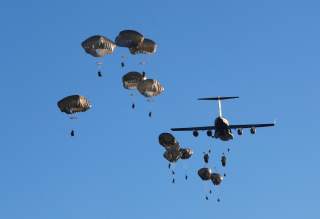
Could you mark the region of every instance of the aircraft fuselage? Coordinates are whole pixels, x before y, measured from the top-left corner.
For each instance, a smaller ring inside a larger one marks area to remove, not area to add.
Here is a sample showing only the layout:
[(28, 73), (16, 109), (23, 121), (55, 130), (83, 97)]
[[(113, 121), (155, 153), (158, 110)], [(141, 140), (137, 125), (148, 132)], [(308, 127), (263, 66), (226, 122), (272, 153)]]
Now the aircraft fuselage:
[(215, 138), (219, 138), (223, 141), (225, 141), (232, 140), (233, 138), (232, 132), (230, 128), (228, 128), (229, 124), (228, 120), (220, 116), (215, 119), (215, 131), (214, 136)]

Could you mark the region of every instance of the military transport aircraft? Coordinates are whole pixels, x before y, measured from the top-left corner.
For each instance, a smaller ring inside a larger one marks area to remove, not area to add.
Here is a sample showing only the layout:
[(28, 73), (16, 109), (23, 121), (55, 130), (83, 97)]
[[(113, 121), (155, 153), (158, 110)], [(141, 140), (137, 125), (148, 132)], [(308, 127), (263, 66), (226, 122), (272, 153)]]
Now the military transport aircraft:
[[(265, 127), (270, 127), (275, 125), (275, 123), (257, 124), (251, 124), (235, 125), (229, 124), (228, 120), (222, 117), (221, 100), (233, 99), (240, 98), (236, 96), (228, 97), (223, 97), (217, 96), (219, 97), (200, 98), (197, 100), (217, 100), (218, 102), (219, 112), (219, 116), (215, 119), (214, 126), (202, 126), (198, 127), (178, 128), (173, 128), (170, 130), (175, 131), (191, 131), (193, 132), (193, 136), (197, 137), (199, 135), (199, 131), (207, 131), (207, 135), (210, 137), (219, 138), (224, 141), (232, 140), (233, 138), (232, 129), (236, 129), (239, 136), (243, 134), (243, 129), (248, 128), (250, 128), (251, 135), (256, 133), (256, 128)], [(214, 135), (213, 133), (214, 130)]]

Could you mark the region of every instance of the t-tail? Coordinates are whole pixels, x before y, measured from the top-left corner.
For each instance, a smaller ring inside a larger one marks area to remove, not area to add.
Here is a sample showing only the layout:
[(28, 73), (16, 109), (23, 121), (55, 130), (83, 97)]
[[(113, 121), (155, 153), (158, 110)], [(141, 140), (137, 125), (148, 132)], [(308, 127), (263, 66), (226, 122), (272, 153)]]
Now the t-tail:
[(202, 98), (198, 98), (198, 100), (217, 100), (218, 102), (219, 112), (219, 116), (222, 117), (222, 111), (221, 100), (234, 99), (235, 99), (240, 97), (236, 96), (223, 97), (217, 96), (219, 97), (212, 97)]

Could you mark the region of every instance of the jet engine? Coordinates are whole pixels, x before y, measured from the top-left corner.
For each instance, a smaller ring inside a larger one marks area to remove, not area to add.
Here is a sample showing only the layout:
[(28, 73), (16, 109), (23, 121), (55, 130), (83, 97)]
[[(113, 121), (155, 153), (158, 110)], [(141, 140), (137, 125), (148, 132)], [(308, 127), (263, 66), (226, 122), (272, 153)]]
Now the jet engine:
[(256, 132), (256, 128), (255, 127), (251, 127), (250, 130), (251, 134), (255, 134)]
[(199, 136), (199, 132), (196, 130), (193, 131), (193, 136), (196, 137), (198, 137)]
[(242, 135), (243, 134), (243, 130), (241, 128), (237, 129), (237, 131), (238, 135)]
[(210, 137), (212, 137), (213, 133), (212, 134), (212, 130), (208, 130), (207, 132), (207, 136)]

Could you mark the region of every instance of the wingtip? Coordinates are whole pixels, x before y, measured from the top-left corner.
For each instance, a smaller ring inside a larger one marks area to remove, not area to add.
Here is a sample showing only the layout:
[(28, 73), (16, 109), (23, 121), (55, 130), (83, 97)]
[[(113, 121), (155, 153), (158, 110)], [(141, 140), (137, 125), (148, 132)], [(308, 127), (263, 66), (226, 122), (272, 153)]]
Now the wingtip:
[(275, 127), (276, 123), (277, 125), (277, 120), (275, 118), (273, 123)]

